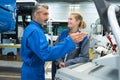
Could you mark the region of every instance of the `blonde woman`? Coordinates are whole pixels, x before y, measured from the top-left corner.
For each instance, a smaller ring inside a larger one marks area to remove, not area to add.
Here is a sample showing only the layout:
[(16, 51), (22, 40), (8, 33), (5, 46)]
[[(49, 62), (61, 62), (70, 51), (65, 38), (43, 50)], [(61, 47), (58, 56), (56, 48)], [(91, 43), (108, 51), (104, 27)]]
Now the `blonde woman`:
[[(89, 40), (87, 35), (81, 42), (76, 43), (76, 48), (68, 54), (64, 56), (64, 57), (57, 60), (53, 61), (52, 66), (52, 80), (54, 80), (55, 74), (57, 69), (62, 68), (78, 63), (84, 63), (88, 61), (89, 57), (88, 58), (88, 54)], [(56, 42), (56, 43), (61, 42), (68, 36), (73, 33), (81, 32), (80, 29), (82, 29), (86, 28), (86, 24), (83, 20), (83, 17), (78, 13), (71, 13), (68, 19), (68, 29), (63, 31), (62, 32), (59, 36)], [(68, 47), (70, 46), (65, 46)]]

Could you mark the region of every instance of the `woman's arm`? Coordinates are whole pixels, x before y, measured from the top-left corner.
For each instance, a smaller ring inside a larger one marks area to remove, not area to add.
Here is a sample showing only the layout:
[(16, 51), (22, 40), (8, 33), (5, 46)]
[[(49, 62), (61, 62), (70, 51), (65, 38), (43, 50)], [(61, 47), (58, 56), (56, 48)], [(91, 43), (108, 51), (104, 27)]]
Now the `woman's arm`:
[(87, 36), (86, 38), (83, 43), (82, 42), (81, 48), (79, 52), (80, 52), (79, 56), (73, 59), (70, 59), (65, 62), (65, 65), (68, 66), (78, 63), (84, 63), (88, 61), (89, 57), (88, 50), (90, 43), (89, 39), (88, 38)]

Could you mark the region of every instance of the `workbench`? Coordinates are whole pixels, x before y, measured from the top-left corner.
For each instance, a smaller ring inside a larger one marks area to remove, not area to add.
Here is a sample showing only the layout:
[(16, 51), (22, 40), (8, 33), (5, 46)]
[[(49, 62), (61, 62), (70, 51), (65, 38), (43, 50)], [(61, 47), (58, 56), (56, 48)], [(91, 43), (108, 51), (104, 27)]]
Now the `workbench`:
[(19, 44), (0, 44), (0, 48), (20, 48), (22, 46)]
[[(0, 48), (17, 48), (18, 50), (17, 57), (17, 61), (18, 61), (22, 60), (20, 58), (19, 50), (21, 46), (21, 44), (0, 44)], [(45, 69), (46, 71), (51, 64), (51, 62), (46, 62), (45, 67)]]
[(20, 61), (21, 61), (19, 51), (20, 53), (20, 50), (21, 44), (15, 44), (11, 43), (9, 44), (0, 44), (0, 48), (2, 49), (3, 48), (17, 48), (17, 54), (16, 55), (17, 59), (15, 60)]

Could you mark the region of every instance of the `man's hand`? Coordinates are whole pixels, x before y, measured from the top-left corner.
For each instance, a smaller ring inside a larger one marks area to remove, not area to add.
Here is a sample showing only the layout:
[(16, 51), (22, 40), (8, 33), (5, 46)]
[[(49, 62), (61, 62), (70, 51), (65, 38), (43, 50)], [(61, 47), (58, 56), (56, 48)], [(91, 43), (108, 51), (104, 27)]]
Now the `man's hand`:
[(86, 35), (86, 33), (84, 32), (79, 32), (81, 33), (78, 32), (76, 33), (74, 33), (70, 34), (70, 36), (75, 44), (76, 43), (77, 43), (83, 40)]

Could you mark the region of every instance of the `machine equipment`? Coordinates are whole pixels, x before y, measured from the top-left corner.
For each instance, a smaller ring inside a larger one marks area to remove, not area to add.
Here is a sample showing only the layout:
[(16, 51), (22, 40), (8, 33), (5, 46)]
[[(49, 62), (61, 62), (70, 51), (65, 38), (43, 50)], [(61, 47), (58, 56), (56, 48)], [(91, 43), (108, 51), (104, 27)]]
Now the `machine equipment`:
[(89, 62), (85, 64), (81, 64), (81, 63), (74, 65), (61, 69), (58, 70), (56, 75), (55, 80), (120, 80), (120, 26), (119, 28), (120, 19), (119, 14), (120, 16), (120, 10), (119, 6), (114, 5), (112, 4), (108, 4), (106, 1), (102, 0), (94, 0), (96, 6), (101, 20), (101, 22), (103, 26), (104, 32), (109, 34), (109, 33), (111, 30), (115, 38), (118, 48), (117, 52), (115, 51), (112, 52), (114, 53), (110, 53), (110, 54), (103, 57), (102, 57), (95, 59), (91, 62)]
[[(18, 51), (19, 51), (16, 46), (16, 44), (20, 44), (22, 35), (22, 33), (25, 27), (27, 26), (31, 19), (32, 7), (36, 4), (36, 0), (11, 0), (13, 1), (7, 0), (3, 0), (5, 1), (0, 1), (0, 14), (1, 12), (0, 19), (0, 41), (1, 45), (0, 54), (2, 56), (8, 56), (9, 54), (13, 54), (11, 55), (16, 56)], [(6, 45), (10, 47), (3, 46)]]
[(4, 32), (10, 30), (14, 30), (15, 29), (16, 19), (16, 0), (8, 1), (10, 0), (1, 0), (0, 3), (0, 32)]

